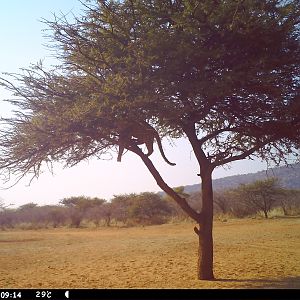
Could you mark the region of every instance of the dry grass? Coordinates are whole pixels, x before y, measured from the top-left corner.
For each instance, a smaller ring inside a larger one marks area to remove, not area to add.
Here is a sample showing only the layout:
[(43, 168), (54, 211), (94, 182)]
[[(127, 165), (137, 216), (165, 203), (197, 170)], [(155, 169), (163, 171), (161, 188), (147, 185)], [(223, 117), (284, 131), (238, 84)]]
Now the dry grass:
[(300, 288), (300, 218), (295, 218), (265, 220), (230, 220), (226, 222), (215, 222), (214, 232), (215, 250), (215, 275), (218, 280), (210, 282), (196, 280), (197, 244), (197, 238), (193, 230), (193, 224), (172, 224), (135, 228), (68, 229), (43, 230), (33, 231), (8, 231), (0, 232), (0, 288), (163, 288)]

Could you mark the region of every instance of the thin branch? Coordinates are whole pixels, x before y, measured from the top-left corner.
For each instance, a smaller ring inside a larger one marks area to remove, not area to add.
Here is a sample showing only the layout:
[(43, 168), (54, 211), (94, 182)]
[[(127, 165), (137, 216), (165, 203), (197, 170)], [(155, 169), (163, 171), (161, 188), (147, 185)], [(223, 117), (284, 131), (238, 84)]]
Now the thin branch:
[(218, 135), (223, 132), (230, 131), (234, 131), (234, 129), (228, 128), (222, 128), (217, 130), (216, 130), (202, 138), (198, 140), (199, 146), (201, 146), (207, 141), (212, 138), (217, 136)]
[(257, 145), (253, 147), (238, 155), (232, 156), (228, 158), (221, 160), (218, 162), (214, 162), (213, 165), (215, 167), (222, 165), (224, 165), (231, 162), (244, 159), (246, 158), (266, 145), (271, 141), (269, 140), (264, 141), (266, 142), (260, 142), (256, 144)]

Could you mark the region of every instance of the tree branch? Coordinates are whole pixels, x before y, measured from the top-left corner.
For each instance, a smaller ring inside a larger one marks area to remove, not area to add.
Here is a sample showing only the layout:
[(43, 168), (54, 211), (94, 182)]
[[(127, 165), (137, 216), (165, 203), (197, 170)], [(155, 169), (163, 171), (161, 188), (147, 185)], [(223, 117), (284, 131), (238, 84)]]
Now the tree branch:
[(161, 176), (147, 155), (144, 154), (140, 148), (136, 145), (132, 144), (128, 149), (138, 155), (142, 160), (156, 181), (158, 186), (171, 197), (175, 200), (178, 205), (193, 219), (198, 223), (200, 223), (201, 215), (201, 214), (196, 212), (195, 210), (190, 207), (185, 198), (180, 197), (173, 189), (166, 184)]
[(196, 157), (199, 163), (200, 163), (205, 160), (207, 160), (207, 159), (202, 149), (201, 148), (201, 144), (199, 141), (195, 132), (195, 125), (193, 124), (186, 124), (188, 125), (184, 125), (183, 128), (184, 132), (188, 138), (191, 144)]
[(200, 143), (195, 131), (195, 125), (189, 124), (184, 126), (183, 125), (183, 130), (186, 135), (188, 138), (192, 146), (195, 155), (199, 163), (200, 167), (200, 173), (196, 175), (201, 176), (202, 171), (211, 171), (213, 170), (213, 166), (211, 163), (210, 159), (207, 158), (204, 152), (201, 147), (201, 143)]
[(205, 142), (223, 132), (230, 131), (234, 131), (233, 129), (227, 128), (223, 128), (216, 130), (209, 134), (198, 140), (199, 145), (203, 145)]
[(266, 140), (265, 142), (256, 144), (257, 145), (248, 150), (238, 155), (234, 156), (232, 156), (228, 158), (221, 160), (218, 162), (214, 162), (213, 165), (215, 167), (229, 163), (237, 160), (241, 160), (246, 158), (250, 155), (254, 153), (254, 152), (258, 150), (270, 142), (270, 140)]

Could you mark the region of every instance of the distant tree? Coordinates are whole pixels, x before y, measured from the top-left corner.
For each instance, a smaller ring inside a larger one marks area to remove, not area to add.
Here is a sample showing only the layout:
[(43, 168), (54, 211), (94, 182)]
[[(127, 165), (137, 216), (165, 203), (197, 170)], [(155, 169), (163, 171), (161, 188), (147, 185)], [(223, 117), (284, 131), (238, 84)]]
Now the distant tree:
[(278, 202), (283, 211), (283, 212), (285, 216), (289, 215), (293, 213), (293, 210), (297, 212), (298, 211), (300, 211), (300, 190), (292, 189), (282, 189), (282, 190), (278, 198)]
[(75, 227), (79, 227), (88, 210), (100, 206), (98, 205), (102, 205), (105, 201), (104, 199), (85, 197), (86, 196), (72, 196), (74, 197), (65, 198), (60, 201), (60, 203), (68, 207), (69, 209), (70, 216), (71, 220), (71, 225)]
[(27, 226), (34, 228), (42, 227), (44, 222), (45, 222), (45, 213), (44, 213), (42, 208), (37, 205), (36, 203), (30, 202), (29, 202), (17, 208), (15, 214), (16, 219), (16, 223), (22, 223), (27, 224)]
[(28, 203), (27, 203), (23, 205), (22, 205), (18, 208), (20, 211), (24, 211), (31, 210), (37, 207), (37, 204), (32, 202)]
[(110, 226), (113, 214), (113, 210), (112, 205), (110, 202), (105, 202), (101, 207), (100, 212), (99, 210), (100, 216), (103, 220), (104, 218), (105, 224), (105, 225), (109, 227)]
[(53, 227), (56, 228), (59, 226), (65, 225), (67, 222), (67, 212), (65, 207), (54, 205), (48, 205), (41, 208), (46, 211), (47, 215), (47, 221), (52, 224)]
[(7, 205), (5, 204), (4, 200), (0, 199), (0, 228), (3, 229), (6, 227), (12, 227), (13, 221), (13, 216), (12, 211), (8, 209), (11, 204)]
[[(247, 206), (244, 202), (243, 199), (240, 198), (240, 194), (237, 192), (237, 188), (232, 188), (230, 189), (226, 189), (222, 195), (222, 199), (228, 203), (224, 205), (229, 206), (229, 210), (231, 214), (235, 217), (242, 218), (249, 215), (258, 213), (256, 208)], [(215, 204), (219, 207), (217, 203), (215, 201)]]
[(79, 209), (80, 210), (85, 211), (90, 208), (92, 208), (96, 206), (102, 205), (105, 201), (104, 199), (96, 198), (98, 197), (92, 198), (84, 196), (72, 196), (74, 197), (65, 198), (60, 201), (60, 203), (68, 207), (75, 207)]
[[(70, 23), (63, 17), (47, 23), (53, 31), (53, 37), (61, 64), (56, 70), (47, 71), (41, 64), (25, 70), (23, 74), (1, 79), (2, 84), (16, 95), (11, 102), (19, 107), (19, 111), (11, 118), (5, 120), (0, 140), (0, 168), (9, 179), (11, 174), (22, 177), (29, 172), (38, 177), (45, 163), (63, 161), (70, 167), (90, 157), (106, 157), (114, 150), (125, 148), (138, 156), (146, 166), (161, 189), (174, 199), (178, 204), (198, 225), (194, 228), (199, 242), (198, 279), (213, 280), (213, 201), (212, 174), (216, 167), (255, 156), (278, 163), (291, 159), (297, 159), (300, 141), (300, 105), (299, 101), (300, 77), (299, 0), (226, 0), (222, 1), (168, 0), (113, 0), (107, 1), (85, 0), (86, 7), (84, 15)], [(164, 181), (151, 159), (139, 146), (146, 139), (133, 137), (127, 128), (140, 128), (141, 124), (154, 127), (162, 136), (173, 138), (186, 137), (195, 155), (202, 184), (202, 207), (200, 213), (191, 208), (186, 199), (178, 194)]]
[(250, 210), (255, 209), (264, 213), (265, 218), (268, 218), (268, 214), (271, 210), (273, 206), (276, 202), (277, 198), (282, 192), (282, 190), (279, 185), (278, 179), (273, 177), (268, 179), (255, 181), (254, 183), (248, 184), (243, 184), (235, 190), (240, 199)]
[(214, 200), (214, 204), (220, 209), (223, 214), (226, 214), (230, 212), (231, 210), (231, 203), (230, 194), (228, 191), (225, 190), (221, 191), (215, 192)]
[(97, 227), (100, 226), (100, 222), (103, 221), (105, 222), (106, 226), (109, 226), (110, 224), (110, 220), (108, 220), (110, 214), (111, 215), (110, 203), (106, 202), (106, 200), (102, 199), (99, 201), (95, 202), (92, 206), (88, 207), (85, 212), (85, 218), (90, 221), (94, 222), (94, 223)]
[(157, 193), (145, 192), (140, 194), (135, 197), (133, 202), (129, 210), (129, 217), (137, 222), (137, 223), (146, 225), (155, 224), (160, 224), (164, 223), (167, 216), (170, 216), (172, 210), (170, 206), (167, 201), (163, 200)]
[(126, 224), (129, 218), (129, 212), (130, 208), (133, 204), (135, 199), (137, 198), (137, 194), (133, 193), (129, 194), (126, 194), (116, 195), (111, 199), (110, 206), (112, 210), (112, 214), (111, 217), (117, 221), (121, 222), (125, 224)]

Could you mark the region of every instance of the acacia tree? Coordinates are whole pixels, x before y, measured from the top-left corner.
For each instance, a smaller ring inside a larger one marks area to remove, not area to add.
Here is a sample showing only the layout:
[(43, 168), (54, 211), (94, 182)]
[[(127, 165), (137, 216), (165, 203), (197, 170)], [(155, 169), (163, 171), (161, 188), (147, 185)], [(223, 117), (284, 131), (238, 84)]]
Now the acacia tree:
[(247, 207), (251, 209), (256, 211), (260, 211), (264, 213), (265, 218), (268, 218), (268, 214), (271, 210), (277, 199), (283, 192), (282, 188), (280, 188), (278, 179), (274, 177), (263, 180), (258, 180), (253, 183), (249, 184), (243, 184), (239, 186), (241, 187), (236, 188), (234, 192), (237, 193), (238, 197), (243, 203)]
[(158, 184), (200, 226), (194, 228), (199, 238), (198, 279), (213, 279), (213, 239), (212, 235), (213, 205), (212, 173), (215, 168), (234, 161), (256, 156), (279, 163), (287, 157), (296, 159), (300, 139), (299, 66), (300, 55), (299, 38), (299, 1), (265, 0), (155, 0), (91, 1), (86, 2), (84, 14), (71, 22), (62, 17), (46, 22), (52, 31), (51, 37), (61, 63), (57, 70), (47, 71), (41, 64), (25, 70), (23, 74), (3, 79), (2, 83), (16, 95), (17, 99), (10, 101), (20, 107), (15, 116), (7, 120), (0, 140), (1, 152), (0, 166), (3, 172), (21, 176), (31, 172), (37, 177), (44, 162), (63, 161), (68, 167), (93, 156), (100, 157), (117, 147), (119, 135), (117, 124), (122, 120), (149, 123), (162, 134), (171, 138), (186, 137), (192, 147), (200, 169), (199, 175), (202, 182), (202, 210), (198, 212), (191, 208), (185, 199), (168, 186), (149, 157), (143, 153), (133, 139), (126, 144), (126, 148), (140, 157)]
[(134, 201), (138, 196), (137, 194), (133, 193), (129, 194), (115, 195), (114, 196), (111, 200), (110, 205), (111, 212), (112, 210), (111, 218), (121, 222), (125, 224), (128, 222), (129, 216), (130, 207), (132, 207), (134, 203)]
[(59, 202), (69, 208), (69, 211), (71, 219), (72, 226), (79, 227), (87, 212), (92, 209), (93, 210), (97, 209), (104, 204), (106, 200), (97, 198), (97, 197), (93, 198), (82, 196), (72, 196), (74, 197), (64, 198)]
[(129, 217), (135, 221), (140, 224), (146, 225), (155, 224), (163, 224), (166, 218), (171, 212), (171, 208), (165, 200), (160, 196), (157, 193), (145, 192), (137, 195), (133, 200), (134, 200), (129, 210)]
[(300, 196), (300, 190), (294, 189), (282, 189), (280, 194), (279, 197), (278, 202), (283, 211), (284, 215), (286, 216), (293, 213), (293, 209), (297, 214), (297, 211), (299, 211), (299, 207), (300, 201), (299, 202)]

